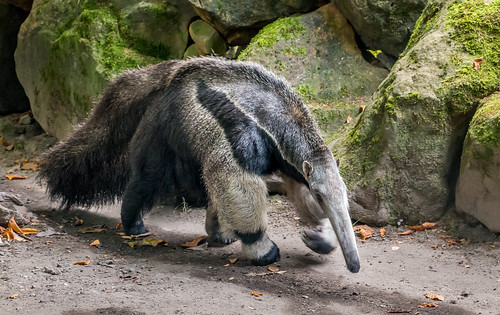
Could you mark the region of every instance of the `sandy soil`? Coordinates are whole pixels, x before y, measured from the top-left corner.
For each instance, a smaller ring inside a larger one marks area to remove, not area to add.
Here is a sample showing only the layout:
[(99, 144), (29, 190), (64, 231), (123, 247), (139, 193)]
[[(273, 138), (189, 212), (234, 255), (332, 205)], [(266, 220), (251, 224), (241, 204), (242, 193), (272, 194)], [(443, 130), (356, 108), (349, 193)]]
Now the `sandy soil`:
[[(25, 242), (16, 241), (0, 247), (0, 313), (77, 314), (378, 314), (398, 313), (421, 314), (500, 314), (500, 238), (480, 226), (473, 228), (462, 225), (456, 216), (449, 215), (434, 228), (407, 236), (398, 236), (406, 227), (386, 227), (387, 235), (383, 238), (377, 233), (365, 241), (358, 240), (362, 264), (360, 273), (351, 274), (346, 268), (340, 251), (324, 256), (312, 252), (300, 241), (299, 232), (303, 227), (286, 200), (276, 196), (269, 199), (269, 234), (281, 249), (281, 261), (272, 265), (274, 272), (265, 267), (252, 266), (241, 254), (239, 241), (226, 247), (185, 249), (180, 245), (205, 234), (203, 209), (157, 207), (147, 216), (145, 222), (157, 239), (165, 240), (169, 245), (130, 247), (115, 228), (119, 221), (119, 204), (100, 209), (62, 211), (54, 210), (57, 205), (49, 202), (42, 186), (36, 184), (34, 171), (16, 171), (29, 177), (24, 180), (10, 181), (3, 176), (23, 154), (32, 159), (39, 151), (5, 150), (0, 147), (0, 192), (14, 193), (24, 204), (16, 209), (39, 221), (27, 225), (42, 230)], [(105, 232), (80, 234), (79, 229), (92, 226), (105, 227)], [(451, 245), (438, 235), (454, 236), (460, 245)], [(424, 293), (434, 293), (442, 296), (444, 301), (432, 301)], [(425, 302), (436, 303), (439, 307), (418, 308)], [(74, 226), (75, 216), (83, 220), (83, 226)], [(102, 243), (100, 247), (89, 246), (96, 238)], [(91, 260), (86, 266), (72, 264), (83, 260)], [(37, 137), (36, 141), (50, 144), (50, 139)], [(233, 264), (229, 261), (238, 258)]]

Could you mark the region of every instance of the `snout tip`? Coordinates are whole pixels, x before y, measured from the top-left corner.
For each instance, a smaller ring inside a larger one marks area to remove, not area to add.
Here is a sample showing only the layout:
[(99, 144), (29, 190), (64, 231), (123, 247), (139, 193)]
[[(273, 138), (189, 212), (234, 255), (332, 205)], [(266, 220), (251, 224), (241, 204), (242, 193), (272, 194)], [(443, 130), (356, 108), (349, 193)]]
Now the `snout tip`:
[(359, 272), (360, 268), (360, 263), (359, 259), (355, 259), (355, 260), (348, 263), (347, 266), (348, 270), (353, 273), (355, 273)]

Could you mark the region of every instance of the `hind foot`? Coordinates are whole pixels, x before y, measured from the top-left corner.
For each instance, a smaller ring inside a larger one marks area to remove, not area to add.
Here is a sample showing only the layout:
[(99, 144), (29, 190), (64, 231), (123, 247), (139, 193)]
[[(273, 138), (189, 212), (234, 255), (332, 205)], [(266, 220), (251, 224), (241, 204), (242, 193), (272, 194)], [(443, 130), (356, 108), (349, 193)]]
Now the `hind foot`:
[(127, 225), (123, 224), (125, 233), (127, 235), (139, 235), (144, 234), (149, 232), (149, 231), (145, 226), (142, 220), (136, 222), (131, 225)]

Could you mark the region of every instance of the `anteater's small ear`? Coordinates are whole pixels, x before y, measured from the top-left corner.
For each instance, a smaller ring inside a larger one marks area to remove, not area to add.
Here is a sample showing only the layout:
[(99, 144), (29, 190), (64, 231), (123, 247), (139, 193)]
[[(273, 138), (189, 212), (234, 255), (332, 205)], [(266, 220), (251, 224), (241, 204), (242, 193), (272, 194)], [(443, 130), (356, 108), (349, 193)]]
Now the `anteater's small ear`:
[(304, 161), (302, 166), (303, 168), (303, 173), (306, 178), (306, 179), (308, 182), (311, 175), (313, 172), (313, 168), (311, 164), (307, 161)]
[(340, 158), (336, 160), (337, 167), (340, 167)]

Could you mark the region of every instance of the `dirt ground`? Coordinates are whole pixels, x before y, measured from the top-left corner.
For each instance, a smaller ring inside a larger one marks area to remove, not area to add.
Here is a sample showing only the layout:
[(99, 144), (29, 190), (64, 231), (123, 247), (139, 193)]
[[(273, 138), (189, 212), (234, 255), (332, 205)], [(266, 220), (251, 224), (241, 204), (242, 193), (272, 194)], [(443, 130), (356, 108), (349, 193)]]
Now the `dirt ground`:
[[(276, 195), (269, 199), (269, 234), (281, 249), (281, 261), (272, 265), (273, 269), (253, 266), (241, 255), (239, 242), (220, 248), (197, 247), (187, 250), (180, 245), (205, 234), (203, 209), (156, 207), (144, 220), (156, 239), (165, 240), (169, 245), (131, 247), (117, 233), (116, 226), (119, 222), (119, 204), (100, 209), (62, 211), (54, 209), (58, 206), (48, 201), (44, 188), (35, 182), (36, 171), (20, 170), (14, 173), (29, 176), (23, 180), (8, 180), (4, 175), (19, 163), (14, 162), (21, 156), (32, 158), (51, 140), (43, 136), (33, 138), (39, 145), (25, 145), (24, 149), (8, 151), (0, 146), (0, 192), (14, 193), (24, 205), (15, 207), (18, 212), (26, 214), (35, 221), (25, 226), (37, 228), (43, 232), (28, 235), (28, 241), (0, 245), (0, 314), (25, 314), (35, 312), (39, 314), (380, 314), (397, 313), (420, 314), (500, 314), (500, 236), (487, 232), (482, 226), (466, 227), (455, 215), (448, 215), (433, 228), (406, 236), (398, 236), (406, 227), (387, 227), (386, 237), (380, 237), (377, 227), (373, 236), (364, 241), (357, 237), (361, 260), (361, 271), (353, 275), (347, 270), (341, 253), (337, 251), (329, 255), (319, 255), (309, 250), (300, 240), (301, 223), (285, 199)], [(104, 231), (97, 233), (80, 233), (79, 229), (94, 226), (103, 227)], [(441, 295), (445, 300), (435, 301), (425, 297), (426, 292)], [(441, 235), (452, 235), (459, 244), (450, 244)], [(438, 307), (419, 308), (424, 303), (435, 303)], [(75, 216), (83, 220), (83, 225), (75, 227)], [(74, 262), (90, 260), (89, 265), (75, 265)], [(100, 247), (89, 245), (98, 238)]]

